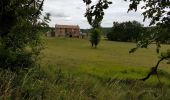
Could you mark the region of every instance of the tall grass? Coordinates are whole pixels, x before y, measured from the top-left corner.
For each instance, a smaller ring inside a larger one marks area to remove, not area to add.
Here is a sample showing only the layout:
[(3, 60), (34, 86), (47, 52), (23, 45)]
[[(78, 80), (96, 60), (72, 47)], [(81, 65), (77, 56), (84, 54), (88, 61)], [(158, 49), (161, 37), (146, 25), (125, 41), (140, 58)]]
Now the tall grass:
[[(169, 94), (170, 96), (170, 87), (169, 85), (161, 84), (155, 84), (155, 85), (142, 82), (138, 80), (130, 79), (121, 79), (105, 77), (101, 77), (89, 74), (87, 74), (79, 75), (67, 72), (64, 72), (61, 68), (57, 68), (57, 70), (53, 70), (47, 69), (50, 70), (56, 76), (52, 77), (45, 71), (35, 68), (34, 69), (30, 69), (27, 73), (20, 72), (19, 74), (14, 73), (7, 70), (6, 71), (2, 70), (0, 72), (0, 99), (6, 100), (10, 99), (23, 100), (168, 100), (170, 99)], [(164, 72), (160, 72), (164, 75), (168, 74)]]

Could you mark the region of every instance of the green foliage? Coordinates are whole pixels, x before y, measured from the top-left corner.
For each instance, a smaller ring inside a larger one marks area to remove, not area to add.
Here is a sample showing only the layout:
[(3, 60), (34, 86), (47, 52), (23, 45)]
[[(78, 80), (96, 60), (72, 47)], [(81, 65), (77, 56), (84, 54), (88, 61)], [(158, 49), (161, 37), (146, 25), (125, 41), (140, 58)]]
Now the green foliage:
[(126, 42), (129, 41), (133, 41), (137, 42), (138, 39), (140, 34), (141, 34), (143, 30), (142, 31), (143, 26), (142, 28), (143, 25), (136, 21), (131, 22), (129, 21), (130, 22), (125, 22), (121, 23), (117, 22), (113, 22), (113, 26), (112, 31), (107, 34), (107, 36), (108, 40), (115, 41), (122, 41)]
[(41, 37), (40, 39), (41, 34), (39, 32), (39, 27), (48, 27), (47, 22), (48, 24), (50, 14), (46, 14), (44, 17), (41, 13), (44, 0), (38, 0), (40, 1), (32, 0), (2, 0), (0, 3), (1, 7), (0, 8), (0, 45), (0, 52), (1, 50), (0, 55), (1, 56), (0, 63), (1, 63), (0, 67), (3, 68), (16, 69), (14, 68), (20, 67), (22, 68), (29, 67), (35, 64), (37, 58), (40, 53), (40, 52), (43, 47), (41, 43)]
[(100, 37), (99, 33), (101, 33), (94, 28), (99, 28), (101, 27), (101, 23), (104, 15), (104, 9), (106, 9), (110, 6), (108, 5), (113, 3), (112, 2), (107, 0), (100, 0), (96, 3), (98, 4), (93, 5), (89, 5), (93, 2), (90, 0), (82, 0), (86, 3), (87, 7), (86, 10), (85, 17), (87, 17), (88, 22), (92, 27), (94, 30), (93, 32), (92, 30), (92, 33), (90, 37), (90, 41), (92, 45), (93, 48), (93, 44), (94, 45), (96, 49), (96, 47), (98, 44), (100, 40), (101, 35)]
[(7, 49), (0, 48), (0, 53), (1, 51), (0, 56), (0, 67), (6, 69), (10, 68), (12, 71), (17, 71), (19, 67), (19, 69), (24, 69), (26, 67), (30, 67), (34, 65), (35, 63), (35, 58), (33, 58), (31, 53), (29, 52), (19, 52), (17, 53), (10, 50), (5, 50)]
[(107, 0), (99, 0), (97, 4), (93, 5), (90, 6), (90, 4), (93, 2), (90, 0), (82, 0), (86, 3), (87, 7), (85, 17), (87, 17), (87, 19), (90, 25), (94, 28), (99, 28), (103, 18), (104, 14), (104, 9), (106, 9), (110, 6), (108, 5), (113, 3)]
[[(154, 25), (155, 24), (167, 27), (169, 27), (170, 23), (170, 13), (169, 9), (170, 5), (170, 1), (168, 0), (153, 0), (155, 1), (149, 0), (129, 0), (131, 2), (129, 6), (129, 11), (132, 10), (137, 10), (140, 3), (141, 4), (143, 2), (144, 2), (144, 6), (143, 4), (142, 9), (144, 9), (144, 12), (142, 13), (144, 17), (144, 21), (147, 18), (151, 19), (150, 25)], [(126, 0), (124, 0), (126, 1), (128, 0)]]
[(99, 43), (101, 39), (101, 30), (99, 29), (94, 28), (96, 29), (92, 29), (90, 36), (90, 41), (92, 45), (92, 48), (94, 45), (95, 49)]
[(156, 47), (156, 52), (159, 53), (159, 49), (161, 48), (161, 43), (165, 43), (168, 44), (170, 40), (169, 33), (169, 29), (160, 27), (159, 26), (155, 27), (157, 26), (153, 27), (148, 27), (143, 30), (142, 34), (140, 34), (140, 35), (135, 48), (134, 48), (129, 52), (133, 52), (135, 51), (139, 48), (149, 48), (147, 47), (151, 44), (155, 44), (157, 48)]

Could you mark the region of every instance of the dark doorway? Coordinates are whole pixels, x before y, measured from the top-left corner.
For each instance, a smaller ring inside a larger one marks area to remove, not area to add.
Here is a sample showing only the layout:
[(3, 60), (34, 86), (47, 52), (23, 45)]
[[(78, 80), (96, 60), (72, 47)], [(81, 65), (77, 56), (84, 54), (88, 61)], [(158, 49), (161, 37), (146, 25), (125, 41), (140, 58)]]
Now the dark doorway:
[(53, 29), (51, 32), (51, 36), (54, 37), (55, 37), (55, 31)]
[(70, 37), (72, 37), (71, 33), (69, 36)]

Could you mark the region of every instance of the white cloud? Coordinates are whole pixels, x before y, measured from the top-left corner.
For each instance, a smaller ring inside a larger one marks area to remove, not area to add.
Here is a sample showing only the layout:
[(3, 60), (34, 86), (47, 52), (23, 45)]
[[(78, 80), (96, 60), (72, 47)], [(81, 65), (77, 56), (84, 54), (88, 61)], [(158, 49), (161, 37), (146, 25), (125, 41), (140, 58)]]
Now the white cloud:
[(72, 21), (72, 17), (67, 17), (66, 16), (65, 21)]
[(65, 17), (69, 17), (69, 15), (66, 15), (66, 14), (62, 12), (57, 12), (59, 13), (55, 12), (48, 12), (52, 15), (51, 16), (58, 18)]
[[(54, 27), (55, 24), (71, 24), (78, 25), (82, 28), (90, 28), (90, 26), (87, 21), (87, 20), (84, 16), (86, 10), (86, 6), (83, 2), (83, 0), (45, 0), (44, 8), (44, 12), (48, 12), (51, 13), (51, 19), (50, 26)], [(112, 27), (113, 20), (114, 21), (119, 21), (119, 22), (132, 20), (136, 20), (144, 24), (146, 25), (144, 26), (148, 25), (149, 21), (148, 20), (144, 23), (143, 22), (143, 17), (141, 14), (142, 10), (136, 11), (138, 12), (133, 12), (127, 13), (129, 3), (124, 1), (125, 0), (112, 0), (114, 4), (110, 5), (109, 10), (108, 8), (105, 12), (104, 20), (103, 18), (102, 25), (104, 27)], [(96, 0), (92, 0), (94, 3), (98, 1)]]

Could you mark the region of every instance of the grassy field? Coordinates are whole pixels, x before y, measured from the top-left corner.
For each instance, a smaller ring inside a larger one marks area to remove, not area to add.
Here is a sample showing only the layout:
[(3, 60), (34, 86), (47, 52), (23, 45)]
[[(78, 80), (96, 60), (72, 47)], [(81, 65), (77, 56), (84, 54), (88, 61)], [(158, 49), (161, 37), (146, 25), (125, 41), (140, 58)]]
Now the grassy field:
[[(162, 84), (160, 85), (155, 75), (149, 79), (145, 82), (142, 82), (137, 79), (144, 77), (150, 69), (150, 68), (156, 64), (159, 55), (155, 51), (155, 45), (151, 45), (148, 49), (140, 49), (136, 52), (132, 54), (128, 53), (131, 48), (135, 47), (135, 43), (113, 42), (102, 40), (98, 48), (93, 50), (90, 45), (88, 40), (83, 39), (65, 38), (44, 38), (45, 48), (41, 56), (42, 57), (41, 64), (42, 68), (46, 74), (48, 79), (47, 83), (48, 91), (48, 99), (61, 100), (123, 100), (169, 100), (170, 90), (170, 70), (169, 66), (166, 62), (162, 62), (159, 67), (159, 71), (160, 77)], [(168, 49), (170, 49), (170, 45), (162, 45), (161, 51)]]
[[(42, 58), (43, 58), (42, 63), (43, 67), (49, 66), (49, 65), (58, 67), (66, 71), (68, 71), (74, 73), (84, 73), (93, 74), (101, 76), (112, 77), (120, 77), (133, 78), (139, 78), (146, 74), (150, 67), (154, 66), (156, 64), (159, 55), (155, 52), (155, 45), (151, 45), (148, 49), (140, 49), (136, 52), (132, 54), (128, 53), (131, 48), (135, 47), (135, 43), (114, 42), (106, 41), (102, 41), (97, 49), (92, 49), (88, 40), (77, 39), (63, 38), (49, 38), (45, 40), (45, 47), (46, 49), (44, 50)], [(167, 72), (170, 72), (170, 68), (167, 68), (170, 66), (165, 62), (161, 63), (160, 68), (161, 69)], [(163, 45), (162, 50), (163, 51), (169, 48), (170, 50), (170, 46), (166, 45)], [(126, 73), (128, 74), (123, 74)]]

